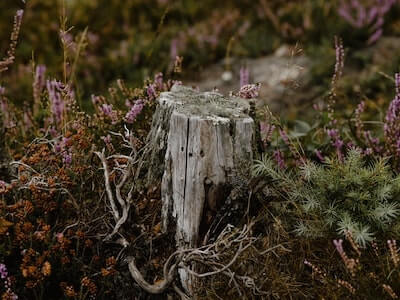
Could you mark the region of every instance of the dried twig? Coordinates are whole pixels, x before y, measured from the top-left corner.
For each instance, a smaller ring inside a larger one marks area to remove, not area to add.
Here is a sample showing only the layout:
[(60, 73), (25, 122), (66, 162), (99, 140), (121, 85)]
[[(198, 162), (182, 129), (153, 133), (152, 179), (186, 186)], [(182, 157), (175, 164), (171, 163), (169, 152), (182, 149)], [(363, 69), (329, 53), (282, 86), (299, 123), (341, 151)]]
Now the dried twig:
[[(132, 177), (133, 167), (137, 162), (137, 157), (139, 152), (136, 148), (132, 134), (125, 126), (125, 134), (110, 132), (110, 133), (121, 138), (123, 142), (122, 146), (131, 150), (130, 155), (113, 155), (106, 157), (104, 148), (101, 152), (94, 152), (98, 156), (102, 163), (104, 174), (105, 186), (114, 219), (116, 223), (111, 233), (106, 236), (105, 240), (109, 240), (118, 232), (120, 228), (127, 220), (130, 209), (130, 206), (135, 185), (133, 183), (125, 199), (123, 196), (121, 191), (125, 186), (129, 177)], [(115, 191), (112, 190), (110, 179), (110, 175), (115, 172), (123, 173), (119, 182), (115, 184)], [(116, 165), (110, 173), (108, 166), (108, 160), (114, 160)], [(118, 161), (120, 159), (128, 160), (126, 164), (120, 165)], [(115, 198), (113, 197), (115, 192)]]
[[(130, 272), (133, 279), (146, 291), (153, 294), (158, 294), (164, 292), (172, 283), (174, 289), (182, 299), (190, 299), (173, 283), (177, 276), (176, 268), (182, 268), (192, 275), (199, 278), (209, 277), (221, 274), (229, 277), (231, 282), (233, 282), (239, 294), (243, 295), (240, 289), (240, 283), (245, 287), (251, 289), (255, 295), (266, 294), (256, 284), (253, 278), (245, 275), (243, 276), (236, 274), (231, 268), (243, 252), (254, 244), (258, 239), (250, 235), (253, 222), (239, 230), (236, 229), (232, 226), (228, 225), (218, 237), (214, 243), (197, 248), (176, 250), (167, 260), (163, 269), (164, 279), (152, 285), (145, 280), (137, 267), (133, 258), (128, 259)], [(212, 270), (208, 272), (200, 273), (193, 270), (194, 264), (200, 264)], [(232, 250), (236, 252), (227, 264), (223, 262), (227, 259), (227, 254), (231, 256)], [(174, 264), (170, 263), (175, 260)]]

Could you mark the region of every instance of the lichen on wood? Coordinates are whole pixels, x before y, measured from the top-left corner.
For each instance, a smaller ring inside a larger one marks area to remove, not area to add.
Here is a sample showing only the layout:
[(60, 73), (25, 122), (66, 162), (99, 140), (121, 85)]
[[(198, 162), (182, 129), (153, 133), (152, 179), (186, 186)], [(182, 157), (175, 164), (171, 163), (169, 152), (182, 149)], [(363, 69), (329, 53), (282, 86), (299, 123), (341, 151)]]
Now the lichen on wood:
[(155, 114), (149, 139), (151, 144), (149, 180), (162, 177), (162, 198), (163, 206), (162, 210), (163, 230), (167, 230), (170, 224), (176, 224), (176, 237), (178, 246), (185, 247), (195, 247), (198, 243), (200, 223), (203, 217), (203, 210), (206, 203), (215, 210), (216, 202), (224, 200), (219, 198), (226, 196), (221, 190), (238, 167), (245, 165), (249, 166), (253, 158), (252, 147), (254, 140), (254, 121), (249, 115), (250, 104), (246, 100), (235, 97), (225, 97), (218, 93), (212, 92), (201, 93), (193, 89), (182, 86), (174, 86), (170, 92), (162, 93), (158, 99), (159, 105)]

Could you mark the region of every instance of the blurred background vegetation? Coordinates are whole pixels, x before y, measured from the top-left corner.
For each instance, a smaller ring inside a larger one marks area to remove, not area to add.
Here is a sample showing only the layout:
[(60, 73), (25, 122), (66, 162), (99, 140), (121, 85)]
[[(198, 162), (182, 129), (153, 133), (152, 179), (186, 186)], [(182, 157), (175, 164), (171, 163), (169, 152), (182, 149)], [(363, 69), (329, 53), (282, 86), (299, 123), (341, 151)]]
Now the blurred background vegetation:
[[(329, 82), (334, 62), (333, 39), (335, 35), (343, 38), (345, 47), (354, 50), (364, 48), (371, 32), (371, 27), (355, 29), (337, 13), (341, 1), (311, 0), (298, 1), (266, 0), (226, 0), (222, 1), (206, 0), (202, 1), (190, 0), (90, 0), (83, 1), (65, 0), (66, 29), (70, 29), (67, 37), (71, 43), (69, 50), (71, 56), (76, 55), (77, 45), (86, 28), (85, 41), (82, 45), (75, 83), (75, 88), (81, 103), (86, 103), (91, 93), (100, 93), (119, 77), (132, 84), (136, 84), (160, 71), (166, 74), (172, 71), (172, 65), (176, 55), (184, 57), (184, 71), (181, 76), (196, 79), (196, 75), (210, 64), (219, 61), (225, 57), (258, 57), (270, 54), (284, 43), (291, 44), (299, 43), (305, 53), (311, 56), (316, 63), (313, 68), (314, 75), (313, 80), (318, 84)], [(63, 73), (63, 51), (59, 32), (62, 27), (63, 0), (27, 0), (26, 2), (13, 0), (2, 0), (0, 4), (0, 51), (5, 54), (8, 46), (13, 17), (17, 9), (24, 8), (25, 12), (17, 54), (17, 62), (6, 78), (0, 78), (0, 85), (7, 79), (10, 93), (18, 96), (18, 101), (26, 102), (27, 92), (23, 87), (31, 88), (32, 81), (32, 62), (46, 65), (50, 74), (56, 78)], [(400, 31), (399, 7), (394, 7), (385, 16), (384, 35), (398, 35)], [(356, 63), (362, 67), (365, 62), (360, 55)]]

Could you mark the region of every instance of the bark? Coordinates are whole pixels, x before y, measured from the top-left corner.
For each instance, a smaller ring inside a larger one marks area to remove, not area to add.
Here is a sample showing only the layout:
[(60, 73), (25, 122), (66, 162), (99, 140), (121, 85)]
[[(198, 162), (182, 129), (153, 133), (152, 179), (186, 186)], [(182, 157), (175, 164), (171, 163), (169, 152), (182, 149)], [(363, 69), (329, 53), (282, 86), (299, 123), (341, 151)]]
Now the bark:
[[(151, 151), (149, 157), (150, 166), (148, 176), (149, 183), (162, 178), (161, 196), (163, 205), (162, 210), (162, 230), (174, 229), (176, 233), (176, 241), (178, 248), (190, 248), (198, 246), (200, 225), (204, 216), (204, 207), (215, 211), (225, 200), (227, 195), (225, 190), (229, 183), (230, 179), (239, 169), (248, 168), (251, 164), (253, 157), (253, 148), (255, 137), (255, 127), (253, 119), (249, 115), (250, 106), (247, 100), (234, 97), (227, 98), (216, 92), (200, 93), (190, 88), (182, 86), (174, 86), (170, 92), (162, 93), (158, 99), (159, 105), (154, 116), (152, 127), (149, 137)], [(184, 281), (189, 280), (185, 270), (179, 270), (181, 277)]]

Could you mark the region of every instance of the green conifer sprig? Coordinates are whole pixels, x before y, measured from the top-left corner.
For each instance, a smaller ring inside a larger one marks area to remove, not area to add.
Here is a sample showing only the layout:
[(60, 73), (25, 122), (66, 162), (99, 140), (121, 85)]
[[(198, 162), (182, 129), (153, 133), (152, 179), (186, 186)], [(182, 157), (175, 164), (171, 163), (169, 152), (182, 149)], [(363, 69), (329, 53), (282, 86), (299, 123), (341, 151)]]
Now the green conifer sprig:
[(317, 164), (313, 162), (307, 162), (291, 173), (287, 173), (287, 170), (280, 170), (273, 161), (265, 156), (260, 160), (256, 162), (253, 169), (254, 175), (267, 177), (270, 181), (272, 190), (274, 190), (276, 195), (283, 195), (287, 200), (297, 204), (302, 208), (301, 220), (296, 225), (295, 232), (300, 235), (308, 237), (319, 237), (324, 234), (332, 233), (344, 235), (347, 230), (362, 247), (380, 235), (396, 237), (400, 236), (400, 178), (395, 176), (390, 169), (386, 159), (380, 159), (367, 163), (360, 152), (355, 149), (351, 149), (343, 161), (336, 158), (327, 159), (325, 164)]

